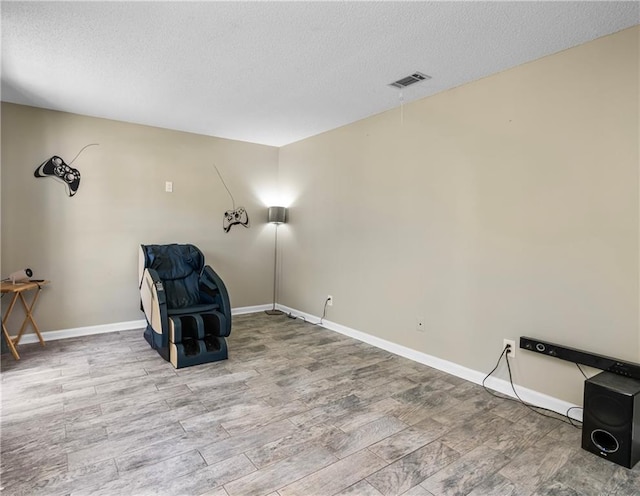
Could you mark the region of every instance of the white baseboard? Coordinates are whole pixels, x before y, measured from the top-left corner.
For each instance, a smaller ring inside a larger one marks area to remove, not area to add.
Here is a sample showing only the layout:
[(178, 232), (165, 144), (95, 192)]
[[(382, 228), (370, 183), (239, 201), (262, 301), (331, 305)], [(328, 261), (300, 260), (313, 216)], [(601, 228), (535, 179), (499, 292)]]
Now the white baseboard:
[[(43, 332), (42, 333), (44, 342), (65, 339), (120, 331), (143, 330), (146, 326), (146, 320), (143, 319), (139, 320), (90, 326)], [(24, 334), (21, 339), (20, 344), (39, 343), (36, 333), (29, 334)]]
[[(123, 331), (143, 330), (147, 324), (145, 319), (131, 321), (82, 327), (42, 332), (45, 342), (57, 340), (112, 332)], [(260, 312), (271, 308), (273, 305), (266, 304), (253, 306), (241, 307), (232, 309), (232, 315), (239, 315)], [(35, 333), (29, 333), (22, 336), (20, 344), (38, 343), (39, 341)]]
[(272, 308), (272, 304), (265, 304), (261, 305), (249, 306), (244, 307), (240, 307), (232, 309), (232, 315), (239, 315), (255, 313), (262, 312), (268, 310)]
[[(412, 349), (327, 320), (323, 320), (322, 327), (369, 344), (381, 349), (423, 364), (480, 385), (487, 374)], [(569, 413), (572, 418), (582, 422), (582, 410), (579, 406), (521, 386), (516, 385), (518, 394), (524, 401), (533, 405), (551, 410), (564, 416), (570, 408), (577, 407)], [(499, 378), (491, 377), (484, 384), (489, 388), (513, 398), (516, 398), (509, 382)], [(319, 317), (281, 305), (276, 306), (284, 312), (304, 317), (308, 322), (320, 322)]]

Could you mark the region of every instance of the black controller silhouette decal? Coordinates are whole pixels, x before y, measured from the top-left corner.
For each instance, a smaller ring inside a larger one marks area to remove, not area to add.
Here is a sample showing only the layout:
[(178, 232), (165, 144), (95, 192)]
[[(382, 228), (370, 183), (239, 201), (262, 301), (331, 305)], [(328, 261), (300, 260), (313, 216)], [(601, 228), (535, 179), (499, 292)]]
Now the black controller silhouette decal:
[(34, 172), (34, 177), (51, 177), (60, 181), (67, 185), (67, 195), (71, 197), (75, 195), (79, 187), (81, 177), (79, 170), (73, 168), (66, 164), (62, 158), (58, 156), (54, 156), (41, 164)]
[(97, 144), (93, 144), (89, 144), (82, 148), (70, 163), (66, 164), (60, 156), (55, 155), (50, 158), (41, 164), (34, 172), (34, 177), (51, 177), (61, 182), (66, 185), (67, 193), (70, 198), (77, 193), (80, 183), (81, 175), (78, 169), (71, 167), (71, 165), (84, 149), (90, 146), (96, 146)]

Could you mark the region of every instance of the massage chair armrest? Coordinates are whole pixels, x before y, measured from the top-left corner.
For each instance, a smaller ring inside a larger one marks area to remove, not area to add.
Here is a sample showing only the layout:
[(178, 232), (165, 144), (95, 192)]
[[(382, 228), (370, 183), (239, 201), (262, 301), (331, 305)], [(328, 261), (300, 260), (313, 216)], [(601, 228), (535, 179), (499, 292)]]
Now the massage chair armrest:
[(218, 311), (225, 317), (224, 329), (220, 329), (220, 336), (229, 336), (231, 329), (231, 307), (228, 293), (225, 285), (223, 281), (211, 267), (207, 265), (204, 268), (200, 280), (201, 286), (201, 290), (211, 297), (218, 306), (219, 307)]
[(144, 271), (142, 281), (140, 288), (143, 311), (149, 324), (155, 333), (163, 336), (162, 341), (165, 346), (168, 334), (168, 320), (167, 313), (166, 296), (162, 282), (158, 276), (157, 272), (153, 269), (146, 268)]

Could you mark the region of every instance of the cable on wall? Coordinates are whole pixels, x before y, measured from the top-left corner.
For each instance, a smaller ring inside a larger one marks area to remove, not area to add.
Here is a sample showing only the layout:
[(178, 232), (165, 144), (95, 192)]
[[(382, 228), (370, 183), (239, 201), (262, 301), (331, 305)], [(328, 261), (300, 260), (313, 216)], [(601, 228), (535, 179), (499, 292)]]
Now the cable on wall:
[(97, 143), (92, 143), (84, 146), (69, 163), (68, 165), (70, 166), (78, 157), (85, 149), (91, 146), (99, 146), (99, 144)]
[(232, 201), (232, 209), (234, 210), (236, 209), (235, 205), (235, 201), (233, 196), (225, 182), (217, 166), (215, 164), (213, 165), (222, 183), (229, 195)]
[(330, 298), (326, 298), (324, 303), (323, 312), (319, 322), (314, 323), (309, 321), (303, 316), (298, 316), (294, 315), (290, 312), (287, 316), (292, 319), (300, 319), (304, 321), (313, 325), (322, 325), (323, 323), (323, 319), (325, 318), (328, 304)]
[(247, 210), (242, 206), (236, 207), (235, 200), (220, 172), (217, 166), (213, 164), (214, 168), (224, 187), (232, 200), (232, 209), (224, 212), (223, 221), (223, 230), (228, 233), (234, 225), (241, 225), (247, 229), (249, 226), (249, 218)]
[[(515, 402), (520, 403), (530, 410), (542, 416), (558, 420), (575, 428), (581, 428), (580, 424), (574, 423), (573, 419), (569, 416), (569, 412), (574, 409), (578, 409), (582, 407), (570, 407), (564, 415), (563, 417), (555, 411), (527, 403), (521, 398), (517, 392), (513, 381), (511, 369), (508, 356), (511, 346), (507, 344), (501, 353), (495, 366), (484, 378), (482, 382), (482, 387), (491, 395), (498, 398)], [(501, 362), (504, 356), (507, 366), (510, 385), (517, 399), (496, 394), (486, 387), (485, 382), (497, 369)], [(549, 412), (551, 415), (543, 412)]]

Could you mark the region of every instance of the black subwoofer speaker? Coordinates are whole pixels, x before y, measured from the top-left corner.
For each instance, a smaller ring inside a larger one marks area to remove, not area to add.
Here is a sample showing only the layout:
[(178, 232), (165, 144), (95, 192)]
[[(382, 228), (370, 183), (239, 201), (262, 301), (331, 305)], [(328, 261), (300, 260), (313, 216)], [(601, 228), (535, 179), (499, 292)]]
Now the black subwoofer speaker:
[(640, 460), (640, 380), (625, 377), (607, 372), (603, 372), (585, 381), (584, 396), (584, 406), (582, 436), (582, 448), (598, 455), (624, 467), (631, 468)]

